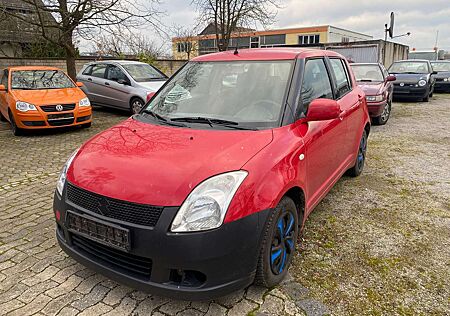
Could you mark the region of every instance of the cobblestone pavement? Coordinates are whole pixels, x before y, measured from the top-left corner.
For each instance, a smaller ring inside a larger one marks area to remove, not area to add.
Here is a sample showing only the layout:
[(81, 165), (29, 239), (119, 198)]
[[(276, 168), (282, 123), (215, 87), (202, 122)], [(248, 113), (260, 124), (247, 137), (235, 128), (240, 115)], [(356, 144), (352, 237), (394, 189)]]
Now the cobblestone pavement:
[[(0, 123), (0, 222), (2, 226), (0, 233), (0, 314), (17, 315), (98, 315), (102, 314), (113, 315), (311, 315), (333, 314), (333, 306), (327, 306), (321, 303), (325, 298), (315, 296), (299, 282), (294, 273), (281, 285), (273, 289), (266, 289), (253, 286), (212, 302), (196, 302), (176, 301), (150, 295), (118, 284), (80, 265), (63, 253), (58, 246), (55, 238), (53, 214), (51, 209), (55, 183), (60, 169), (72, 151), (91, 136), (126, 118), (126, 114), (97, 109), (93, 126), (89, 129), (79, 129), (54, 132), (46, 131), (23, 137), (13, 137), (6, 123)], [(302, 254), (298, 254), (295, 260), (300, 262)], [(331, 197), (337, 193), (332, 190)], [(377, 137), (382, 137), (382, 130)]]

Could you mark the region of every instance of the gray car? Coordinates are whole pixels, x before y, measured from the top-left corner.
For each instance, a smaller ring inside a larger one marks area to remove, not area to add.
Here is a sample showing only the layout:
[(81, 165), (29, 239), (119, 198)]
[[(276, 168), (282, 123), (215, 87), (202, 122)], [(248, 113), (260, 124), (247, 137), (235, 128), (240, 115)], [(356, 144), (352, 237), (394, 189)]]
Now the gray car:
[(128, 110), (132, 113), (138, 113), (146, 102), (167, 80), (167, 76), (156, 68), (148, 64), (135, 61), (112, 60), (110, 61), (104, 61), (92, 62), (84, 65), (82, 69), (77, 76), (77, 81), (81, 82), (85, 85), (81, 88), (89, 98), (92, 104)]

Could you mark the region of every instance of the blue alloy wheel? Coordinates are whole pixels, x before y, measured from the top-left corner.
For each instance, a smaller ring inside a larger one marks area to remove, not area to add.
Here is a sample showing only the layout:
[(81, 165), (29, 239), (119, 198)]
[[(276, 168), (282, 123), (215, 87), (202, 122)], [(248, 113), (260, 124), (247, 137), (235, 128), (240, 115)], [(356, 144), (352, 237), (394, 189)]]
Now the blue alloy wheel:
[(294, 216), (291, 211), (284, 211), (278, 219), (276, 232), (274, 234), (270, 254), (270, 264), (272, 272), (276, 275), (281, 274), (285, 269), (287, 265), (286, 264), (289, 260), (294, 251), (295, 235), (295, 220)]

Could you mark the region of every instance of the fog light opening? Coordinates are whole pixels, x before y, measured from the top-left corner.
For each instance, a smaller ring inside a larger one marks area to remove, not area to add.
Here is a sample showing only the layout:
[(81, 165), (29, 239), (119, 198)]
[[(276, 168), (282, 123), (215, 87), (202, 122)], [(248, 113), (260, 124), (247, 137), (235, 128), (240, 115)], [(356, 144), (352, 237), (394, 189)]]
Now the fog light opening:
[(55, 213), (55, 217), (58, 222), (59, 222), (61, 218), (61, 214), (59, 210), (56, 210)]
[(189, 270), (175, 269), (171, 269), (170, 276), (170, 282), (175, 285), (177, 286), (188, 287), (198, 287), (202, 285), (206, 280), (206, 276), (202, 273), (198, 271)]

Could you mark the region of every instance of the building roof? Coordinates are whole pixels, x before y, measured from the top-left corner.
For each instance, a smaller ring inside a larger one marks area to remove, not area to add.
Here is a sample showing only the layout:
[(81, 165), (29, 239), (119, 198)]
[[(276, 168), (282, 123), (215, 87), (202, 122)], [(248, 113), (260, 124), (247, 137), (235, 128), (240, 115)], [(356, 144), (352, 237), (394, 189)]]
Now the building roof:
[(302, 58), (317, 56), (336, 56), (343, 57), (339, 54), (329, 50), (325, 50), (301, 48), (256, 48), (252, 49), (246, 49), (238, 50), (237, 54), (232, 51), (227, 51), (202, 55), (191, 60), (194, 61), (244, 61), (257, 60), (261, 61), (268, 60), (292, 60)]

